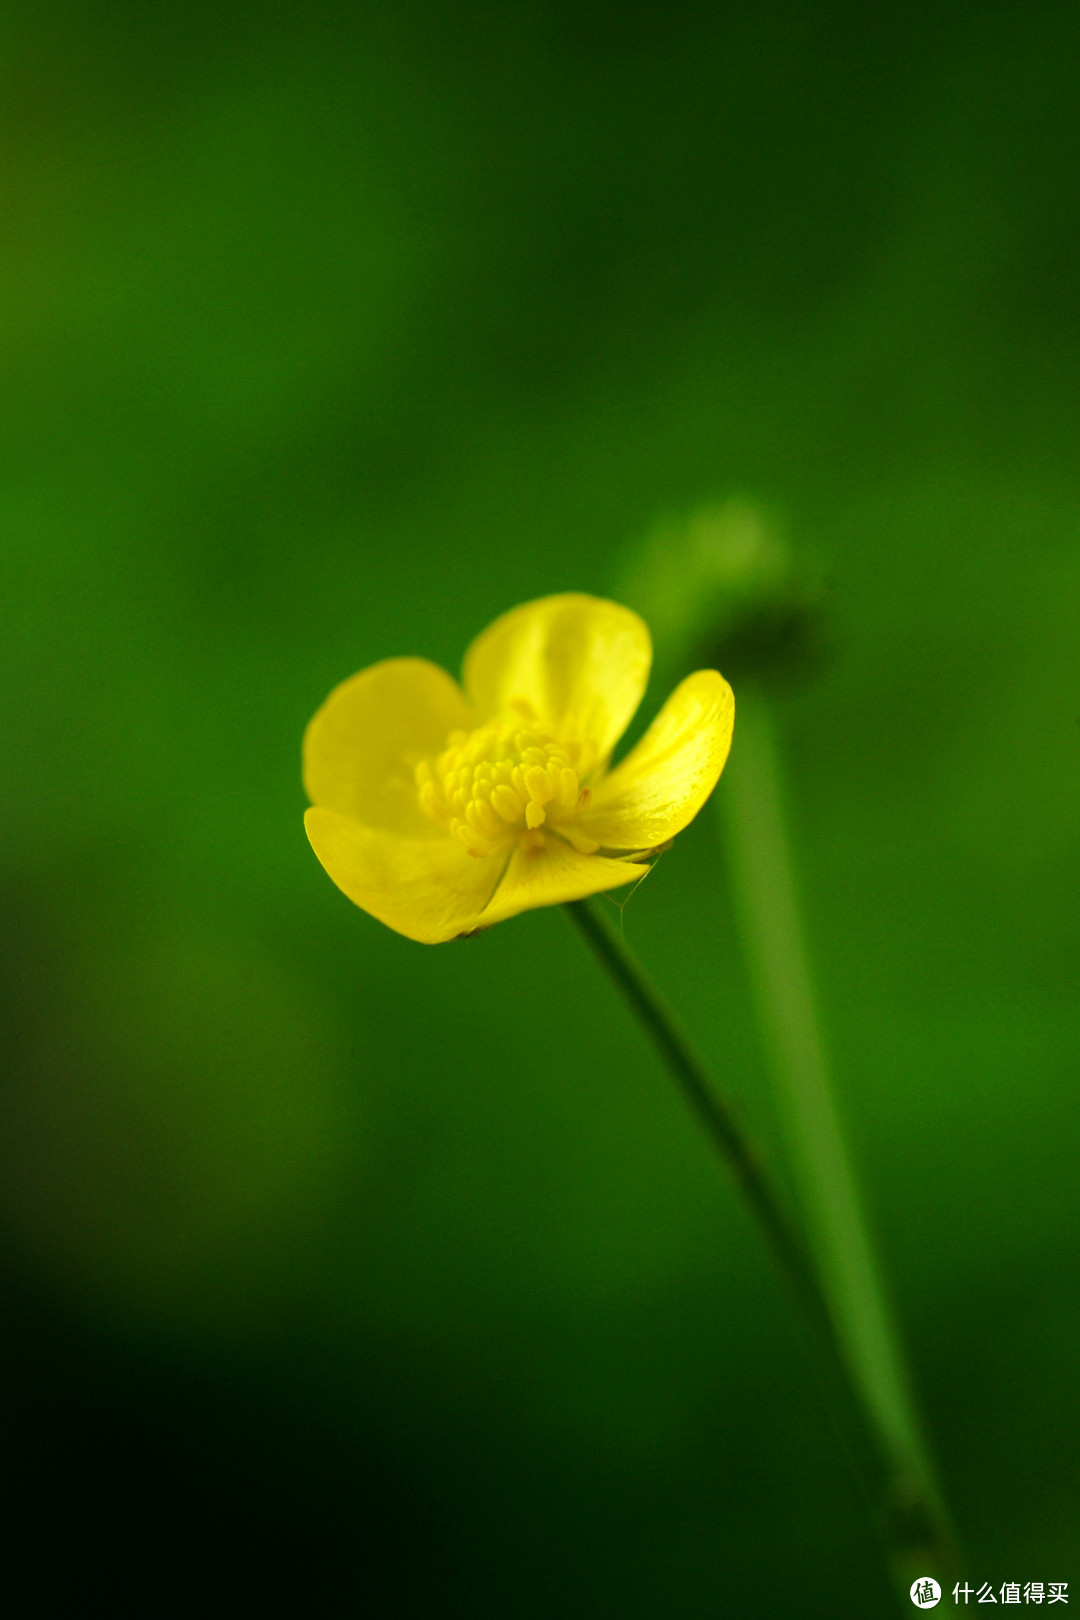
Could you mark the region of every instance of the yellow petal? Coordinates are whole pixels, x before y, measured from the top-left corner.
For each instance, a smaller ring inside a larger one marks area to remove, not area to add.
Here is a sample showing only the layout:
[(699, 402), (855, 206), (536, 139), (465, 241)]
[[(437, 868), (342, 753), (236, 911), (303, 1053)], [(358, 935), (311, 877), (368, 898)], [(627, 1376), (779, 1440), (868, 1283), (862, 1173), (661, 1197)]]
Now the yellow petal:
[(718, 672), (704, 669), (686, 678), (675, 690), (638, 745), (594, 790), (589, 805), (578, 818), (577, 825), (604, 848), (631, 850), (648, 850), (675, 836), (694, 818), (716, 784), (730, 749), (734, 719), (734, 697), (729, 685)]
[(423, 659), (392, 659), (374, 665), (338, 685), (309, 723), (303, 742), (303, 782), (311, 801), (370, 825), (425, 839), (446, 836), (419, 808), (414, 770), (419, 760), (442, 750), (451, 729), (471, 730), (476, 721), (456, 681), (441, 668)]
[(386, 925), (418, 943), (440, 943), (474, 928), (505, 867), (505, 854), (479, 858), (470, 856), (459, 841), (444, 834), (434, 838), (410, 838), (364, 826), (329, 808), (311, 808), (305, 815), (305, 828), (314, 851), (332, 880), (350, 900)]
[(582, 898), (623, 885), (644, 875), (648, 866), (579, 853), (554, 837), (545, 837), (542, 847), (529, 849), (517, 845), (492, 901), (479, 917), (476, 926), (486, 927), (526, 910)]
[(528, 705), (538, 720), (558, 721), (571, 714), (578, 718), (583, 736), (595, 742), (601, 760), (608, 756), (638, 707), (646, 686), (651, 662), (651, 641), (647, 627), (635, 613), (614, 603), (581, 594), (552, 596), (518, 607), (499, 618), (472, 643), (464, 662), (464, 685), (470, 698), (484, 718), (513, 708), (515, 701)]

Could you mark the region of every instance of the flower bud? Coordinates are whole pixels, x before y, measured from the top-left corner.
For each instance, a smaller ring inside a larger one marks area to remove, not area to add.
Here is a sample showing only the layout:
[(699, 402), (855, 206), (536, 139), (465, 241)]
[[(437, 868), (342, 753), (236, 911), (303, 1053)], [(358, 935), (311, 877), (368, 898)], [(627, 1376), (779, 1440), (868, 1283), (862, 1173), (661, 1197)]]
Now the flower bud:
[(742, 497), (700, 506), (684, 517), (663, 516), (627, 557), (618, 587), (619, 597), (647, 617), (653, 632), (655, 667), (663, 684), (698, 666), (721, 667), (732, 679), (751, 678), (762, 682), (804, 677), (820, 665), (824, 651), (822, 585), (796, 564), (777, 516), (756, 502)]

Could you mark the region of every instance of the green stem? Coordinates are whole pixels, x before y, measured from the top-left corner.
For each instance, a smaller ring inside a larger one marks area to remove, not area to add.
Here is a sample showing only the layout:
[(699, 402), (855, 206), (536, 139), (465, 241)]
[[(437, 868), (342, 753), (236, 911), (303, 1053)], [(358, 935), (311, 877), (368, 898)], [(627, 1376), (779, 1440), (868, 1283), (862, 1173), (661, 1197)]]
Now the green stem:
[(774, 1191), (762, 1165), (727, 1103), (722, 1099), (676, 1021), (623, 940), (599, 910), (595, 901), (585, 900), (569, 903), (564, 907), (626, 999), (671, 1070), (689, 1104), (717, 1148), (728, 1161), (754, 1214), (758, 1219), (792, 1284), (819, 1326), (832, 1338), (831, 1322), (812, 1263)]
[(873, 1516), (883, 1537), (904, 1604), (912, 1579), (932, 1572), (946, 1588), (956, 1564), (952, 1535), (928, 1466), (917, 1447), (908, 1447), (898, 1456), (894, 1432), (886, 1428), (876, 1404), (876, 1391), (851, 1356), (851, 1335), (838, 1323), (835, 1294), (823, 1286), (819, 1271), (752, 1146), (671, 1013), (623, 940), (592, 900), (572, 902), (564, 908), (623, 995), (665, 1061), (705, 1131), (730, 1166), (775, 1255), (797, 1295), (810, 1328), (818, 1369), (833, 1404), (857, 1479), (871, 1500)]
[(833, 1096), (801, 928), (793, 863), (784, 820), (778, 750), (767, 699), (744, 688), (740, 694), (738, 740), (719, 800), (750, 969), (774, 1075), (781, 1121), (829, 1312), (844, 1359), (875, 1433), (887, 1470), (894, 1561), (901, 1579), (934, 1572), (944, 1585), (955, 1557), (952, 1533), (918, 1419), (899, 1342), (887, 1303)]
[(615, 983), (659, 1051), (705, 1131), (731, 1167), (749, 1205), (797, 1295), (812, 1331), (810, 1343), (837, 1417), (857, 1479), (870, 1498), (876, 1518), (881, 1519), (888, 1486), (887, 1470), (876, 1432), (857, 1394), (812, 1257), (792, 1224), (764, 1168), (728, 1104), (723, 1100), (678, 1024), (623, 940), (593, 900), (568, 903), (564, 908)]

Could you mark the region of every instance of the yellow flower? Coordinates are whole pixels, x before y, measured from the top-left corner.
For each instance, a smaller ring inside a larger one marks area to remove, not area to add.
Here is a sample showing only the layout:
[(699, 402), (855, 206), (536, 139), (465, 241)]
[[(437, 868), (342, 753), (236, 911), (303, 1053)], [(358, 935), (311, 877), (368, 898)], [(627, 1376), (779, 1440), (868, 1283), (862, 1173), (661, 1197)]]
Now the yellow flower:
[(398, 932), (421, 943), (438, 943), (491, 925), (527, 909), (573, 900), (628, 883), (648, 870), (640, 858), (671, 839), (695, 817), (719, 778), (730, 747), (735, 705), (730, 686), (715, 670), (700, 671), (681, 682), (640, 742), (618, 766), (609, 770), (611, 752), (641, 702), (651, 663), (651, 636), (640, 617), (620, 605), (583, 595), (559, 595), (517, 607), (498, 619), (473, 642), (465, 657), (462, 688), (441, 668), (423, 659), (389, 659), (362, 671), (336, 688), (311, 720), (304, 738), (304, 783), (313, 806), (304, 817), (308, 836), (320, 863), (350, 900)]

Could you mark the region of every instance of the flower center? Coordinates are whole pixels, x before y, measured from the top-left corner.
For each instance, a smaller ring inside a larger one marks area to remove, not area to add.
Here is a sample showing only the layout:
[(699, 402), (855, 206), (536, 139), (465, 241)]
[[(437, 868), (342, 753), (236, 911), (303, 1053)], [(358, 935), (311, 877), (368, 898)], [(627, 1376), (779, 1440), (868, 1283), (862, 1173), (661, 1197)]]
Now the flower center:
[(542, 846), (541, 827), (548, 826), (585, 854), (599, 847), (572, 824), (589, 797), (589, 788), (580, 785), (597, 763), (597, 747), (582, 737), (572, 716), (554, 728), (538, 723), (531, 715), (505, 716), (470, 732), (451, 731), (444, 750), (433, 759), (420, 761), (415, 772), (420, 807), (429, 818), (442, 825), (475, 857), (490, 855), (520, 837), (526, 848)]

